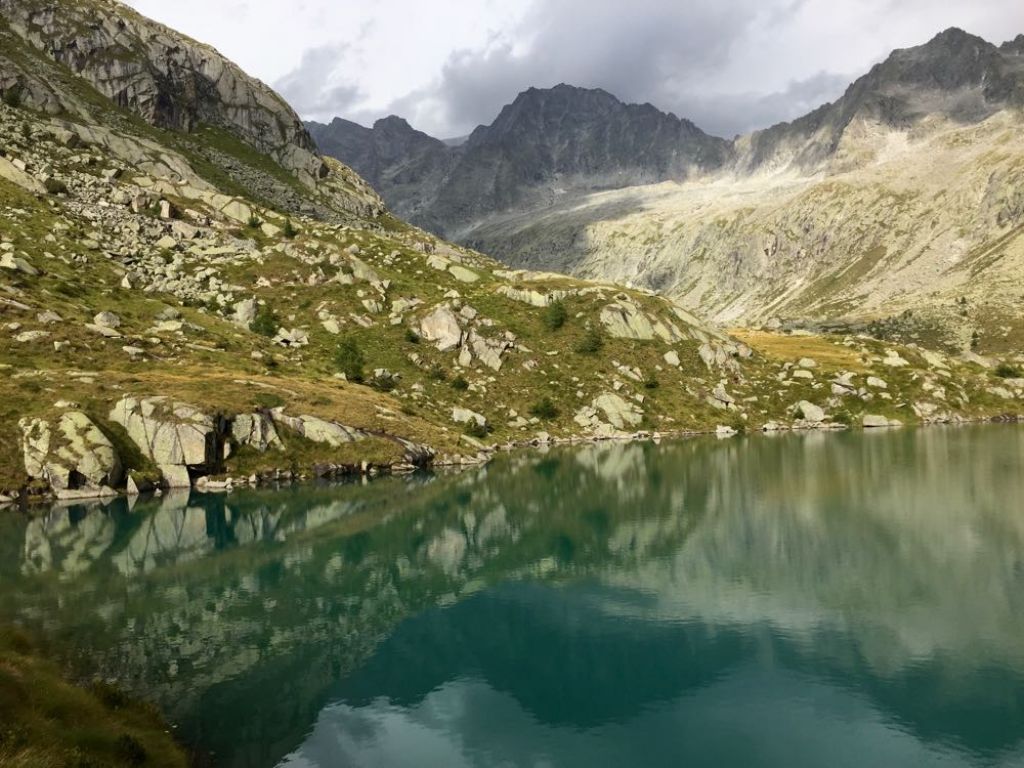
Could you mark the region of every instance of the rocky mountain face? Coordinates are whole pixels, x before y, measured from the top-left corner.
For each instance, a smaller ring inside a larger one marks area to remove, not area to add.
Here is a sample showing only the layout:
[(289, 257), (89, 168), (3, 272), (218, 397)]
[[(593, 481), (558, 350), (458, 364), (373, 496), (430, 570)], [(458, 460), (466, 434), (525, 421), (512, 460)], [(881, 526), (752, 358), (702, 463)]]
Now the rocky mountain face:
[(503, 109), (492, 125), (478, 127), (464, 143), (452, 148), (415, 130), (395, 116), (378, 122), (371, 130), (340, 119), (329, 125), (311, 124), (312, 133), (323, 151), (347, 162), (374, 184), (397, 213), (442, 234), (457, 235), (485, 217), (501, 212), (544, 206), (569, 194), (684, 178), (721, 168), (729, 156), (729, 143), (706, 134), (690, 122), (645, 105), (626, 105), (605, 91), (562, 85), (549, 89), (529, 89)]
[(783, 123), (737, 140), (737, 172), (747, 173), (767, 168), (794, 167), (804, 172), (817, 172), (840, 151), (844, 134), (859, 121), (876, 124), (892, 130), (909, 130), (926, 120), (940, 117), (961, 124), (976, 124), (1005, 108), (1024, 106), (1024, 60), (1020, 53), (1020, 38), (999, 48), (983, 39), (951, 27), (923, 46), (896, 51), (852, 84), (840, 99), (790, 123)]
[[(877, 326), (906, 340), (924, 340), (953, 350), (1012, 351), (1024, 338), (1018, 283), (1023, 266), (1021, 109), (1024, 105), (1024, 35), (999, 47), (958, 29), (949, 29), (922, 46), (896, 51), (852, 84), (841, 98), (799, 119), (701, 149), (703, 176), (688, 178), (669, 147), (688, 151), (705, 143), (651, 107), (624, 108), (633, 119), (614, 122), (606, 95), (592, 94), (570, 106), (560, 94), (528, 91), (490, 127), (477, 129), (442, 189), (445, 200), (419, 221), (514, 266), (625, 281), (672, 296), (693, 311), (729, 323), (839, 323), (859, 330)], [(612, 170), (589, 177), (604, 191), (566, 185), (561, 193), (520, 195), (490, 196), (487, 183), (501, 190), (523, 185), (550, 144), (561, 147), (567, 168)], [(612, 143), (554, 140), (561, 122), (551, 119), (563, 106), (581, 114), (567, 124), (589, 126), (581, 135), (617, 136)], [(675, 124), (685, 137), (672, 138)]]
[[(315, 144), (293, 110), (276, 93), (241, 70), (214, 50), (135, 13), (116, 0), (84, 0), (72, 3), (43, 0), (0, 0), (0, 12), (8, 29), (26, 43), (89, 82), (98, 92), (151, 124), (168, 129), (189, 132), (203, 125), (225, 128), (258, 151), (269, 155), (309, 185), (327, 174), (326, 166), (317, 154)], [(74, 101), (69, 103), (64, 93), (42, 83), (30, 67), (19, 67), (11, 61), (0, 75), (5, 90), (16, 85), (23, 89), (25, 101), (52, 114), (62, 111), (77, 111)]]
[(324, 154), (337, 158), (348, 158), (347, 163), (377, 190), (387, 190), (389, 206), (399, 215), (410, 220), (428, 216), (436, 195), (455, 163), (458, 153), (440, 141), (414, 129), (402, 118), (390, 117), (378, 121), (371, 130), (339, 118), (328, 125), (309, 123), (309, 130)]

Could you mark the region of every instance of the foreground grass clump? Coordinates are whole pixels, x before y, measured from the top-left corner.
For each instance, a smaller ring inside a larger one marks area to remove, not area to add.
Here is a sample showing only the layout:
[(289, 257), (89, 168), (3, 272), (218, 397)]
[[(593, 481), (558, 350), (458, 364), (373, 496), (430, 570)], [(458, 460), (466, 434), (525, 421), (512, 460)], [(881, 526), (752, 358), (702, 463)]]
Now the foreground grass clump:
[(0, 765), (11, 768), (42, 768), (126, 766), (184, 768), (189, 762), (184, 751), (169, 734), (166, 725), (153, 707), (132, 701), (117, 689), (97, 682), (87, 688), (75, 686), (64, 679), (55, 665), (41, 657), (39, 650), (26, 635), (15, 629), (0, 629)]

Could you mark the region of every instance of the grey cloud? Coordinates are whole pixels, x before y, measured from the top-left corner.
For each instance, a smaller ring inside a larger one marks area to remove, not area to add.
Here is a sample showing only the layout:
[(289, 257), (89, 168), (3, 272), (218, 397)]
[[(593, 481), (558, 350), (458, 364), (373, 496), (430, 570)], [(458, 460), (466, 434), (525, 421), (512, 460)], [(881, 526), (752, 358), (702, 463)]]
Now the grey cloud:
[[(399, 114), (421, 129), (442, 137), (468, 134), (476, 125), (491, 123), (503, 106), (528, 87), (548, 87), (564, 82), (583, 87), (600, 87), (628, 102), (646, 102), (694, 121), (706, 131), (727, 137), (795, 118), (840, 95), (850, 82), (895, 46), (920, 44), (951, 23), (990, 37), (1024, 26), (1024, 5), (1018, 0), (982, 0), (969, 6), (958, 0), (864, 0), (853, 3), (831, 0), (633, 0), (535, 0), (519, 23), (477, 48), (453, 51), (434, 82), (393, 101), (383, 109), (367, 110), (365, 97), (355, 85), (337, 85), (343, 51), (332, 47), (309, 52), (298, 69), (277, 84), (303, 115), (323, 120), (337, 115), (366, 124), (387, 114)], [(838, 28), (822, 23), (838, 14), (844, 19), (842, 50), (835, 48)]]
[(821, 72), (809, 78), (792, 82), (784, 90), (767, 94), (754, 93), (697, 95), (687, 98), (679, 109), (707, 132), (727, 137), (748, 132), (800, 117), (828, 102), (834, 101), (841, 96), (856, 75), (843, 75)]
[[(500, 107), (528, 86), (547, 87), (563, 82), (585, 87), (601, 87), (628, 101), (649, 101), (664, 109), (676, 109), (681, 103), (679, 91), (698, 88), (701, 80), (726, 63), (732, 48), (747, 27), (761, 17), (759, 0), (729, 0), (713, 3), (690, 3), (683, 13), (679, 3), (662, 0), (634, 0), (626, 14), (619, 0), (562, 0), (556, 3), (537, 3), (515, 33), (517, 39), (484, 51), (459, 51), (451, 56), (434, 91), (411, 95), (392, 106), (406, 108), (411, 120), (422, 116), (430, 122), (446, 124), (458, 132), (466, 132), (476, 125), (492, 121)], [(773, 18), (761, 20), (769, 25), (785, 17), (777, 7)], [(790, 2), (785, 9), (796, 8), (800, 3)]]
[(335, 75), (339, 63), (350, 49), (349, 44), (332, 44), (311, 49), (305, 52), (298, 67), (275, 83), (274, 88), (283, 95), (297, 112), (304, 116), (344, 115), (350, 113), (354, 106), (366, 96), (357, 85), (345, 83), (327, 86)]

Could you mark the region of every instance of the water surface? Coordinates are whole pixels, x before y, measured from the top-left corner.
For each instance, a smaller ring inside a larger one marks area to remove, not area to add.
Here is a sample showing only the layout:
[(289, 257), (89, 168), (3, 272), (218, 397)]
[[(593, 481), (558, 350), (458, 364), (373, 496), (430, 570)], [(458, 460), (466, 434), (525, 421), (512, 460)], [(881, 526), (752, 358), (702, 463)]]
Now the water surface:
[(1024, 766), (1024, 429), (983, 427), (598, 446), (504, 457), (487, 468), (456, 475), (224, 496), (172, 495), (133, 506), (56, 508), (40, 519), (0, 516), (0, 621), (18, 621), (43, 635), (83, 675), (100, 674), (161, 705), (186, 741), (214, 754), (214, 764), (249, 768), (360, 766)]

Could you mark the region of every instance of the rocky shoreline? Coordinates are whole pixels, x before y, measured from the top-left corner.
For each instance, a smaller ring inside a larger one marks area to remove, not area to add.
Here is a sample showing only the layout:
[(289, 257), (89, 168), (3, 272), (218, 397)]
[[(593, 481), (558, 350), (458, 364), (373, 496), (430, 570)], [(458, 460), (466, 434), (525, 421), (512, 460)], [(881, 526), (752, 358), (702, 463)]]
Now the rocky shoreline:
[[(136, 481), (133, 474), (127, 472), (128, 483), (121, 490), (110, 487), (44, 490), (38, 486), (24, 488), (18, 497), (0, 495), (0, 509), (17, 506), (26, 509), (56, 502), (97, 502), (124, 496), (131, 498), (185, 489), (206, 493), (227, 493), (244, 488), (279, 488), (303, 483), (375, 478), (436, 470), (457, 471), (485, 465), (502, 453), (559, 447), (592, 445), (602, 443), (660, 442), (701, 437), (728, 439), (742, 435), (820, 432), (841, 432), (856, 429), (871, 431), (904, 428), (903, 424), (892, 419), (886, 423), (866, 417), (858, 427), (824, 420), (814, 421), (803, 419), (787, 424), (771, 422), (748, 432), (721, 425), (713, 430), (642, 431), (584, 436), (557, 437), (541, 433), (534, 438), (487, 445), (467, 437), (478, 450), (475, 454), (437, 456), (431, 449), (421, 446), (417, 461), (410, 460), (392, 463), (359, 462), (355, 463), (316, 463), (304, 469), (275, 468), (243, 475), (204, 474), (190, 479), (188, 484), (170, 483), (165, 480), (143, 483)], [(965, 426), (981, 424), (1023, 424), (1024, 416), (1010, 413), (989, 417), (968, 418), (957, 414), (922, 420), (916, 427), (943, 426)]]

